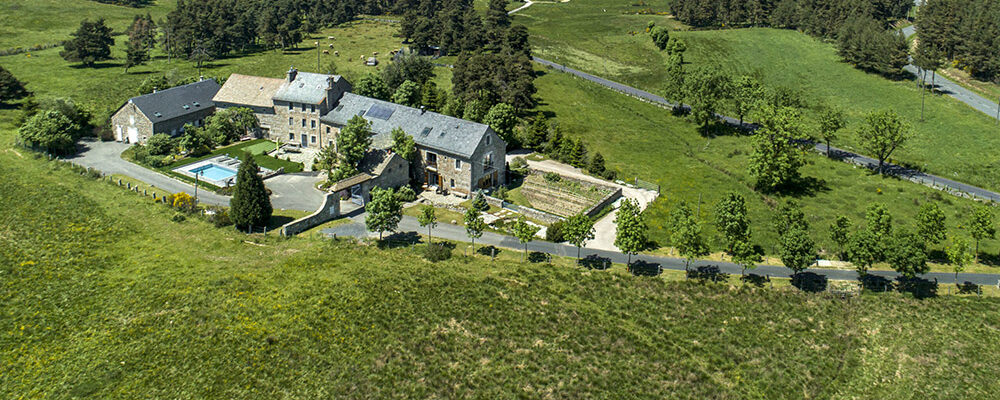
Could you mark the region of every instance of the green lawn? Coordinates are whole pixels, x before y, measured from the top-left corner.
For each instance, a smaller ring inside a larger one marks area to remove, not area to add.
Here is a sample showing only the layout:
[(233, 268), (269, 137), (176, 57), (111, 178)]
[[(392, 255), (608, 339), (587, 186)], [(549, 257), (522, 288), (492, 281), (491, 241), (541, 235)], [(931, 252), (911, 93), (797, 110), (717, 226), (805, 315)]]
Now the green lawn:
[(1000, 369), (1000, 345), (995, 338), (1000, 299), (950, 296), (920, 301), (898, 294), (867, 294), (853, 302), (791, 290), (783, 280), (762, 289), (743, 288), (739, 283), (706, 286), (682, 281), (675, 271), (656, 278), (629, 276), (618, 265), (607, 271), (585, 270), (557, 257), (554, 265), (519, 263), (520, 252), (503, 248), (495, 263), (483, 256), (463, 257), (457, 248), (453, 260), (432, 264), (420, 257), (423, 245), (393, 249), (301, 237), (289, 239), (244, 235), (191, 218), (181, 223), (170, 222), (173, 211), (144, 198), (11, 148), (11, 124), (0, 118), (0, 199), (5, 206), (0, 216), (0, 301), (4, 304), (0, 342), (0, 396), (42, 398), (316, 398), (320, 397), (375, 398), (538, 397), (603, 398), (624, 388), (638, 398), (990, 398)]
[(241, 142), (214, 150), (208, 154), (203, 156), (192, 158), (182, 158), (171, 164), (160, 169), (164, 171), (172, 170), (178, 167), (220, 155), (226, 155), (233, 158), (240, 158), (244, 157), (246, 152), (250, 152), (258, 165), (264, 168), (275, 170), (282, 168), (288, 173), (301, 172), (303, 168), (302, 163), (291, 162), (267, 155), (265, 153), (274, 149), (274, 142), (264, 139), (256, 139), (248, 141)]
[[(945, 177), (1000, 191), (1000, 161), (993, 150), (1000, 145), (1000, 129), (991, 118), (947, 96), (927, 97), (926, 122), (920, 123), (920, 92), (912, 81), (892, 81), (860, 71), (840, 61), (833, 45), (794, 31), (769, 29), (687, 31), (675, 21), (661, 16), (622, 14), (636, 8), (629, 3), (606, 0), (591, 0), (554, 4), (539, 4), (519, 13), (514, 21), (528, 25), (534, 49), (539, 56), (603, 77), (655, 92), (661, 92), (667, 54), (656, 49), (648, 36), (642, 32), (650, 21), (677, 29), (670, 34), (685, 40), (689, 48), (684, 57), (688, 68), (715, 66), (731, 74), (749, 74), (757, 76), (770, 87), (785, 87), (800, 92), (804, 102), (810, 106), (822, 101), (845, 108), (851, 123), (835, 144), (860, 152), (854, 134), (864, 114), (875, 109), (893, 108), (914, 124), (916, 137), (893, 157), (897, 160)], [(647, 1), (653, 9), (667, 9), (668, 0)]]
[[(4, 49), (20, 47), (25, 48), (59, 42), (70, 38), (70, 34), (76, 31), (83, 19), (95, 20), (102, 17), (115, 33), (123, 32), (130, 26), (135, 15), (149, 13), (155, 21), (159, 20), (175, 7), (176, 0), (156, 0), (152, 6), (137, 9), (129, 7), (104, 4), (91, 0), (4, 0), (0, 5), (0, 49)], [(117, 36), (116, 41), (121, 42), (125, 41), (125, 36)]]

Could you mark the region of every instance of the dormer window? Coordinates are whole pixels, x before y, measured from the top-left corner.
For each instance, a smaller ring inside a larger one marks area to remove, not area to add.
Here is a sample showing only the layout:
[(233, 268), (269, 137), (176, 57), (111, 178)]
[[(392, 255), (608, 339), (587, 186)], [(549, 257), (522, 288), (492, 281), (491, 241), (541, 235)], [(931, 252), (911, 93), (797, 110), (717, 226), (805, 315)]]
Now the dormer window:
[(288, 104), (288, 110), (291, 111), (294, 109), (294, 103), (290, 102)]
[(315, 112), (315, 105), (310, 105), (310, 112)]

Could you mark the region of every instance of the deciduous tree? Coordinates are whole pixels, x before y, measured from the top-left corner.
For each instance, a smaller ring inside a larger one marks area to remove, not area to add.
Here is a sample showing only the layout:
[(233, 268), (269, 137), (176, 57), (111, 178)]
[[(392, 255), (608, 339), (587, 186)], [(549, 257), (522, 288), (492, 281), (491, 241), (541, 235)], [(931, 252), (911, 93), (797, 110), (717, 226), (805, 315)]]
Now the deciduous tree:
[(508, 145), (516, 146), (517, 140), (515, 133), (515, 128), (518, 122), (515, 109), (511, 105), (504, 103), (499, 103), (490, 108), (482, 122), (491, 127)]
[(945, 240), (947, 234), (946, 217), (943, 211), (941, 211), (937, 204), (933, 202), (928, 202), (922, 206), (916, 217), (917, 233), (921, 238), (925, 244), (930, 245), (937, 244)]
[(475, 251), (475, 239), (480, 238), (485, 230), (486, 225), (481, 215), (481, 213), (476, 207), (470, 207), (466, 212), (464, 216), (464, 221), (466, 228), (466, 232), (472, 241), (473, 251)]
[(700, 68), (684, 76), (685, 92), (691, 102), (692, 114), (695, 121), (704, 128), (717, 119), (718, 104), (727, 97), (729, 79), (715, 68)]
[(421, 90), (420, 85), (413, 81), (407, 80), (398, 86), (392, 96), (392, 102), (411, 107), (419, 107), (421, 103)]
[(786, 267), (792, 270), (794, 274), (798, 274), (806, 269), (815, 262), (817, 255), (814, 242), (805, 230), (793, 226), (781, 233), (779, 240), (781, 261)]
[(743, 125), (744, 117), (751, 114), (759, 108), (763, 102), (766, 93), (764, 88), (760, 81), (753, 77), (748, 75), (743, 75), (733, 80), (731, 87), (733, 101), (735, 110), (741, 127)]
[(74, 152), (76, 139), (70, 134), (80, 128), (68, 117), (56, 110), (48, 110), (37, 113), (29, 118), (18, 130), (18, 140), (23, 146), (39, 149), (52, 154), (70, 154)]
[(955, 274), (955, 280), (958, 284), (958, 274), (966, 269), (964, 268), (974, 259), (969, 245), (967, 241), (961, 237), (956, 237), (953, 240), (953, 244), (946, 249), (946, 253), (949, 263), (951, 263)]
[(894, 234), (892, 246), (888, 250), (886, 256), (888, 262), (893, 269), (902, 275), (907, 278), (913, 278), (918, 274), (922, 274), (929, 271), (929, 266), (926, 264), (927, 260), (926, 248), (924, 242), (921, 237), (904, 229), (900, 229)]
[(748, 168), (750, 175), (754, 178), (756, 188), (768, 192), (775, 191), (788, 186), (799, 178), (799, 168), (805, 164), (804, 154), (800, 146), (804, 137), (801, 126), (798, 121), (798, 113), (793, 109), (787, 107), (777, 108), (769, 105), (762, 108), (759, 118), (760, 127), (752, 138), (752, 151), (750, 155)]
[(421, 227), (427, 227), (428, 231), (428, 240), (429, 244), (432, 243), (432, 228), (436, 227), (437, 223), (437, 219), (434, 207), (429, 205), (424, 205), (421, 210), (421, 212), (417, 219)]
[(725, 246), (727, 251), (732, 254), (734, 253), (734, 247), (739, 243), (749, 243), (751, 234), (750, 222), (747, 213), (745, 201), (744, 197), (734, 192), (730, 192), (721, 200), (715, 205), (715, 220), (717, 229), (723, 234)]
[(646, 247), (648, 242), (647, 233), (647, 227), (637, 202), (631, 199), (625, 199), (621, 204), (618, 210), (615, 218), (616, 230), (616, 236), (614, 244), (617, 248), (627, 255), (628, 259), (628, 265), (631, 266), (631, 257)]
[(864, 122), (858, 131), (858, 137), (862, 148), (876, 156), (879, 162), (878, 169), (879, 174), (884, 174), (884, 163), (896, 149), (904, 145), (912, 136), (910, 126), (899, 117), (894, 111), (888, 110), (871, 112), (866, 116)]
[(595, 237), (594, 222), (590, 217), (582, 213), (579, 213), (567, 219), (563, 225), (563, 235), (566, 240), (577, 247), (578, 251), (577, 257), (579, 262), (581, 249), (587, 240), (591, 240)]
[(702, 235), (701, 226), (700, 222), (686, 202), (682, 201), (675, 206), (670, 215), (670, 226), (671, 232), (670, 237), (671, 243), (678, 251), (679, 255), (685, 259), (685, 270), (687, 271), (692, 260), (709, 254), (709, 249)]
[(387, 188), (374, 187), (370, 192), (371, 200), (365, 206), (366, 215), (365, 218), (365, 223), (368, 230), (379, 232), (379, 239), (381, 242), (384, 231), (395, 231), (402, 216), (402, 205), (398, 198), (395, 194), (393, 189)]
[(371, 72), (360, 79), (357, 84), (353, 88), (353, 92), (359, 95), (389, 101), (392, 94), (388, 86), (379, 74)]
[(969, 222), (968, 222), (970, 234), (975, 241), (975, 262), (978, 263), (979, 245), (980, 241), (988, 238), (993, 240), (996, 232), (993, 219), (993, 213), (989, 206), (983, 206), (978, 207), (974, 210)]
[[(515, 223), (513, 225), (512, 229), (515, 236), (524, 247), (524, 257), (526, 257), (528, 252), (527, 245), (535, 236), (540, 229), (541, 228), (528, 223), (523, 216), (519, 216)], [(523, 257), (522, 261), (524, 261)]]
[(826, 153), (827, 157), (831, 156), (830, 148), (832, 140), (837, 140), (837, 132), (846, 126), (846, 121), (843, 111), (838, 108), (827, 106), (821, 109), (818, 117), (820, 138), (827, 144)]
[(838, 216), (829, 228), (830, 238), (838, 246), (838, 250), (842, 253), (844, 253), (849, 240), (849, 230), (852, 225), (850, 219), (845, 216)]

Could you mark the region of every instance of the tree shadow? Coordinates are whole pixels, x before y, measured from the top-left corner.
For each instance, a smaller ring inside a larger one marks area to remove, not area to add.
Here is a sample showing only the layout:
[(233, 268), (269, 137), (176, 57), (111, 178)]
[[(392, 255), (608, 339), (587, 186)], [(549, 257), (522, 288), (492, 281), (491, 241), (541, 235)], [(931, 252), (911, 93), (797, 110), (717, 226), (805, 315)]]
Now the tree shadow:
[(908, 278), (900, 276), (896, 280), (896, 288), (899, 292), (910, 293), (917, 299), (922, 299), (926, 298), (937, 297), (938, 284), (936, 280), (932, 281), (927, 279), (916, 277), (912, 278)]
[(589, 269), (604, 270), (608, 269), (611, 264), (611, 260), (605, 257), (601, 257), (595, 254), (591, 254), (579, 260), (578, 264), (583, 266)]
[(981, 252), (979, 256), (979, 263), (993, 267), (1000, 266), (1000, 254), (995, 254), (985, 253)]
[(501, 254), (502, 251), (498, 248), (489, 244), (488, 246), (481, 247), (476, 250), (476, 254), (477, 253), (481, 255), (494, 257), (497, 255)]
[(959, 294), (981, 294), (981, 290), (979, 285), (973, 283), (968, 281), (961, 284), (956, 284), (957, 289)]
[(774, 191), (774, 194), (778, 194), (796, 198), (809, 197), (814, 197), (820, 193), (825, 193), (831, 190), (829, 186), (825, 180), (809, 176), (799, 176)]
[(267, 231), (272, 231), (280, 228), (284, 225), (295, 220), (295, 218), (288, 216), (275, 216), (273, 214), (266, 224)]
[(657, 276), (661, 274), (662, 270), (660, 263), (651, 263), (646, 261), (640, 260), (635, 260), (632, 264), (628, 266), (628, 271), (635, 276)]
[(869, 274), (866, 274), (858, 278), (863, 288), (870, 291), (877, 292), (885, 292), (893, 290), (893, 283), (888, 279), (881, 276)]
[(91, 65), (80, 64), (70, 65), (70, 68), (77, 69), (86, 69), (90, 68), (95, 69), (103, 69), (115, 67), (123, 67), (123, 64), (107, 62), (97, 62)]
[(687, 270), (686, 274), (688, 278), (696, 279), (701, 283), (712, 282), (714, 283), (728, 280), (729, 274), (721, 272), (720, 268), (717, 266), (700, 266), (696, 268)]
[(763, 287), (766, 283), (770, 282), (770, 277), (751, 273), (741, 277), (741, 280), (743, 283), (758, 287)]
[(134, 75), (136, 76), (153, 74), (155, 72), (151, 71), (130, 71), (126, 74), (130, 75)]
[(822, 292), (826, 290), (828, 285), (828, 279), (826, 276), (811, 272), (801, 272), (792, 276), (791, 283), (792, 285), (800, 290), (813, 293)]
[(928, 257), (928, 261), (934, 263), (945, 264), (949, 262), (947, 258), (947, 254), (942, 250), (938, 249), (934, 249), (929, 252)]
[[(385, 237), (378, 242), (378, 249), (391, 249), (404, 247), (408, 247), (420, 242), (420, 237), (416, 232), (411, 231), (407, 232), (397, 232)], [(440, 243), (446, 243), (445, 241)]]
[(535, 251), (533, 251), (528, 254), (527, 260), (530, 262), (535, 263), (549, 262), (552, 260), (548, 254)]

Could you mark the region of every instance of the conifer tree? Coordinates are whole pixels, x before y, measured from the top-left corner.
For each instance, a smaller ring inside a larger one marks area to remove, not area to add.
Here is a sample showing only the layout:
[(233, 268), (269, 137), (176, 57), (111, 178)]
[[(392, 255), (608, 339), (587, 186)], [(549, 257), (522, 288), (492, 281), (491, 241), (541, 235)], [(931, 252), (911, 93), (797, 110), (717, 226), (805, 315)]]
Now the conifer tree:
[(258, 166), (250, 153), (245, 153), (238, 172), (232, 199), (230, 201), (230, 218), (237, 227), (241, 229), (256, 226), (266, 225), (272, 214), (273, 210), (263, 179), (258, 174), (259, 170)]

